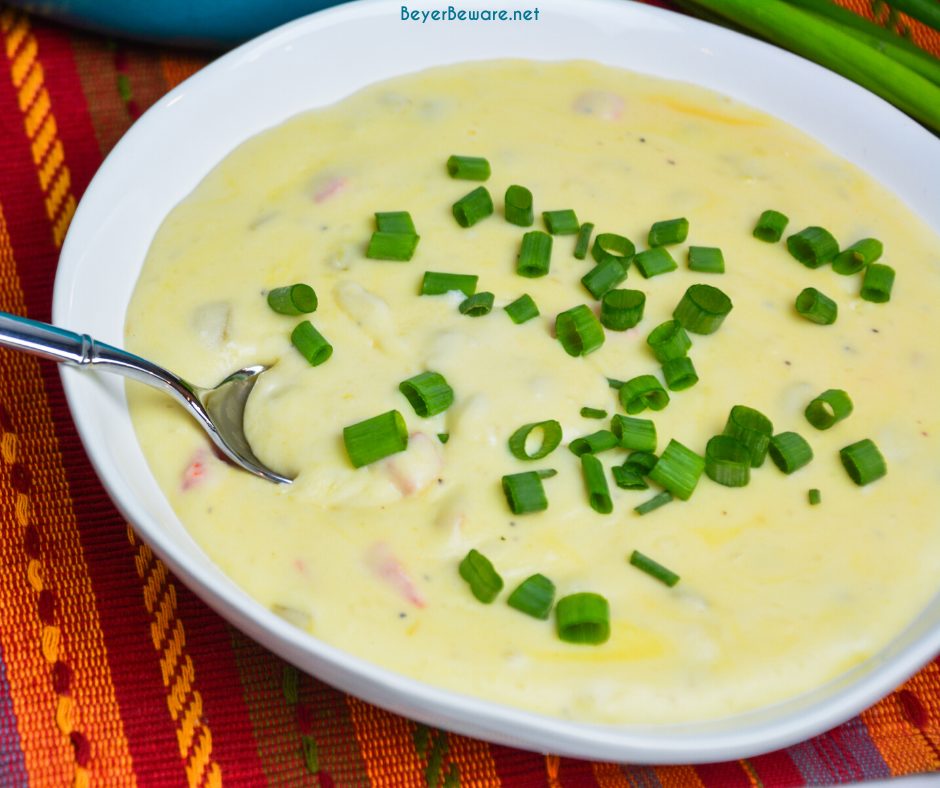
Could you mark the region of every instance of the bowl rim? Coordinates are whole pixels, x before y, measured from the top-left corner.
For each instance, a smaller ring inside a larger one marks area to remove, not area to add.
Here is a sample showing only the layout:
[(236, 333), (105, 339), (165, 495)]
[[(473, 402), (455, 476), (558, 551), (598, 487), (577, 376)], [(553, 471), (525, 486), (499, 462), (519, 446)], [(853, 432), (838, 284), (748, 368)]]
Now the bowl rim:
[[(123, 388), (63, 367), (62, 378), (68, 404), (86, 452), (118, 510), (181, 580), (221, 615), (280, 656), (345, 691), (413, 719), (502, 744), (584, 758), (661, 764), (705, 762), (751, 756), (793, 744), (849, 719), (898, 685), (940, 651), (940, 613), (937, 602), (863, 672), (853, 671), (820, 690), (763, 710), (716, 721), (683, 725), (617, 726), (572, 722), (469, 697), (411, 679), (352, 656), (294, 628), (248, 596), (198, 554), (181, 549), (168, 532), (168, 523), (143, 505), (140, 492), (128, 485), (123, 464), (140, 458), (120, 453), (109, 439), (110, 418), (126, 417)], [(583, 23), (607, 41), (601, 28), (637, 30), (672, 41), (702, 70), (686, 78), (737, 98), (796, 125), (886, 184), (936, 228), (940, 222), (940, 142), (920, 126), (869, 92), (803, 59), (750, 38), (658, 8), (615, 0), (541, 0), (538, 5), (546, 17)], [(81, 321), (94, 317), (95, 253), (104, 253), (109, 261), (129, 247), (119, 223), (128, 213), (159, 210), (160, 221), (174, 202), (130, 186), (129, 179), (158, 134), (200, 118), (199, 103), (237, 102), (239, 78), (299, 57), (296, 45), (385, 22), (402, 6), (397, 0), (357, 0), (292, 21), (225, 54), (163, 97), (141, 117), (108, 156), (82, 197), (64, 244), (54, 286), (53, 319), (57, 325), (89, 330)], [(779, 75), (739, 75), (738, 81), (712, 85), (708, 65), (719, 58), (745, 58), (780, 69), (794, 84), (782, 87)], [(440, 64), (481, 40), (475, 30), (446, 31), (446, 45), (434, 44)], [(840, 101), (838, 113), (800, 115), (803, 97), (817, 101), (834, 96)], [(494, 33), (500, 52), (518, 44), (539, 51), (525, 30)], [(218, 160), (202, 158), (201, 169), (176, 187), (179, 193), (186, 194)], [(874, 144), (887, 133), (896, 142), (887, 158)], [(673, 78), (675, 71), (657, 61), (646, 72)], [(749, 91), (770, 82), (770, 97), (753, 100)], [(98, 338), (119, 344), (112, 321)], [(485, 0), (465, 0), (462, 7), (491, 7)], [(127, 192), (128, 206), (111, 206)], [(916, 152), (934, 151), (926, 162)], [(240, 127), (243, 139), (257, 132)], [(236, 97), (220, 98), (228, 89)]]

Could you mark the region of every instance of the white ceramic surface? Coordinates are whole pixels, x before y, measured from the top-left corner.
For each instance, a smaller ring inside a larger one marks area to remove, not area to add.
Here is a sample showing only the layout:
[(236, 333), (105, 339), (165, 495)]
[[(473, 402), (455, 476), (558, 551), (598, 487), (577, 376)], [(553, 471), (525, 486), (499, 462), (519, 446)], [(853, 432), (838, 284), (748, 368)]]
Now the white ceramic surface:
[[(64, 245), (54, 291), (54, 322), (121, 345), (125, 310), (148, 246), (161, 220), (227, 152), (248, 137), (300, 111), (333, 102), (371, 82), (441, 64), (510, 56), (546, 60), (581, 58), (707, 86), (772, 113), (801, 128), (882, 181), (935, 228), (940, 228), (940, 141), (868, 92), (803, 60), (756, 41), (675, 14), (621, 0), (501, 0), (505, 9), (539, 7), (538, 23), (402, 22), (399, 0), (364, 0), (310, 16), (278, 29), (222, 57), (162, 99), (140, 119), (109, 156), (83, 197)], [(305, 670), (350, 693), (426, 723), (514, 746), (590, 758), (652, 763), (701, 762), (748, 756), (803, 740), (849, 718), (890, 691), (940, 650), (940, 597), (885, 652), (833, 684), (785, 704), (712, 723), (659, 727), (607, 727), (561, 721), (442, 691), (349, 656), (300, 632), (246, 596), (206, 558), (178, 521), (151, 476), (129, 419), (121, 380), (64, 369), (63, 378), (69, 404), (93, 464), (120, 510), (173, 571), (211, 606), (256, 640)], [(491, 8), (500, 3), (462, 0), (460, 8)], [(413, 8), (446, 8), (448, 3), (420, 3)]]

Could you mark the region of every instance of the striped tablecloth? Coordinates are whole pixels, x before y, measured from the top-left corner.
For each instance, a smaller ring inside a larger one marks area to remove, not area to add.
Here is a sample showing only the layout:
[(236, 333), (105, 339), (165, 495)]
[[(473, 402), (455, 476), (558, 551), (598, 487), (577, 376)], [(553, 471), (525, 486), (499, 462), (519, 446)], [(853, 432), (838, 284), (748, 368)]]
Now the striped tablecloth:
[[(820, 785), (940, 770), (940, 662), (934, 662), (867, 712), (822, 736), (778, 752), (736, 762), (657, 768), (576, 760), (514, 750), (431, 729), (370, 706), (297, 671), (228, 625), (176, 580), (114, 510), (87, 461), (66, 408), (56, 368), (24, 355), (0, 350), (0, 785), (312, 785), (787, 786)], [(0, 309), (47, 321), (58, 252), (79, 198), (104, 156), (145, 108), (208, 61), (207, 57), (84, 35), (0, 6)], [(914, 25), (913, 40), (940, 53), (940, 40)], [(843, 4), (870, 15), (869, 3), (843, 0)]]

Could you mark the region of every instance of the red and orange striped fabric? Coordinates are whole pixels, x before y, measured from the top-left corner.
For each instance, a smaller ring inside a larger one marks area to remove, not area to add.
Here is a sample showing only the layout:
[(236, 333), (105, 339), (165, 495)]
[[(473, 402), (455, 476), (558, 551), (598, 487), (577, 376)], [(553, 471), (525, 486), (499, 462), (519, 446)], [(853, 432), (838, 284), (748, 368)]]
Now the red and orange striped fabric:
[[(820, 785), (940, 770), (940, 662), (932, 663), (898, 690), (859, 717), (809, 742), (745, 761), (685, 767), (653, 767), (587, 762), (513, 750), (432, 729), (367, 705), (295, 670), (222, 621), (176, 580), (114, 510), (85, 457), (66, 408), (56, 368), (20, 354), (0, 350), (0, 785), (52, 786), (355, 785), (396, 786), (787, 786)], [(206, 58), (78, 34), (0, 5), (0, 309), (48, 321), (57, 255), (77, 202), (104, 156), (143, 109), (206, 62)], [(940, 39), (912, 24), (912, 39), (940, 53)], [(870, 15), (870, 3), (844, 0), (844, 4)]]

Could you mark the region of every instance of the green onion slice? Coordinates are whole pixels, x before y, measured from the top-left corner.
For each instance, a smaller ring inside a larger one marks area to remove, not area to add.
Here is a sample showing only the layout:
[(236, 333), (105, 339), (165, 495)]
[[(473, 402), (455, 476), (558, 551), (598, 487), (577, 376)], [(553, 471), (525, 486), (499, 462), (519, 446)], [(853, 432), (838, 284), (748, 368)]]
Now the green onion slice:
[(689, 227), (689, 221), (685, 218), (678, 218), (676, 219), (664, 220), (656, 222), (652, 225), (648, 235), (648, 246), (653, 247), (659, 247), (665, 245), (680, 243), (685, 241), (688, 235)]
[(717, 247), (690, 246), (688, 250), (688, 265), (689, 269), (697, 272), (708, 273), (725, 273), (725, 265), (722, 250)]
[(821, 493), (819, 489), (813, 488), (808, 491), (808, 500), (809, 504), (814, 506), (820, 504), (822, 499)]
[(678, 575), (644, 554), (634, 549), (629, 559), (629, 563), (652, 577), (671, 587), (675, 586), (681, 578)]
[(465, 195), (452, 206), (452, 212), (459, 225), (465, 228), (469, 228), (481, 220), (491, 215), (494, 211), (493, 201), (487, 189), (481, 186)]
[(414, 255), (420, 236), (413, 234), (383, 232), (377, 231), (372, 234), (366, 252), (366, 257), (371, 259), (393, 261), (410, 261)]
[(491, 176), (491, 168), (487, 159), (480, 157), (453, 155), (448, 158), (446, 165), (449, 175), (456, 179), (478, 181), (485, 181)]
[(655, 452), (657, 444), (657, 435), (655, 423), (650, 420), (615, 414), (611, 422), (611, 430), (618, 440), (620, 447), (641, 452)]
[(395, 234), (416, 235), (416, 231), (415, 226), (409, 212), (405, 211), (395, 211), (393, 212), (379, 212), (375, 213), (376, 224), (378, 232)]
[(815, 288), (807, 287), (798, 294), (795, 304), (796, 312), (809, 321), (822, 325), (831, 325), (836, 321), (838, 314), (838, 306), (836, 302)]
[(493, 292), (483, 291), (474, 294), (470, 296), (461, 303), (458, 308), (460, 313), (472, 317), (477, 317), (489, 314), (492, 310), (495, 298)]
[(773, 430), (772, 422), (766, 416), (755, 409), (741, 405), (735, 405), (731, 410), (723, 434), (732, 437), (745, 446), (749, 453), (752, 467), (760, 467), (765, 460)]
[(682, 500), (688, 500), (691, 496), (705, 467), (705, 458), (673, 439), (672, 439), (649, 474), (649, 478), (674, 495)]
[(343, 438), (346, 451), (353, 466), (359, 468), (391, 455), (406, 450), (408, 445), (408, 432), (403, 417), (396, 409), (343, 428)]
[[(562, 438), (562, 429), (560, 423), (555, 420), (548, 420), (525, 424), (516, 430), (509, 439), (509, 449), (513, 456), (521, 460), (535, 460), (544, 458), (560, 445)], [(527, 445), (530, 434), (537, 430), (541, 431), (541, 442), (538, 448), (532, 452), (527, 451)]]
[(606, 410), (585, 406), (580, 409), (580, 414), (583, 418), (598, 419), (603, 419), (607, 418), (608, 414)]
[(563, 641), (571, 643), (597, 645), (607, 641), (610, 635), (609, 604), (603, 596), (588, 591), (569, 595), (559, 599), (555, 607), (556, 629), (559, 638)]
[(667, 388), (672, 391), (680, 391), (690, 388), (696, 384), (699, 379), (692, 360), (687, 357), (678, 357), (662, 363), (662, 371)]
[(788, 250), (793, 257), (808, 268), (818, 268), (834, 259), (839, 252), (839, 245), (835, 238), (826, 229), (816, 226), (810, 226), (788, 237), (786, 243)]
[(587, 305), (579, 305), (556, 315), (555, 332), (558, 339), (567, 353), (572, 356), (584, 356), (596, 350), (602, 346), (605, 338), (603, 328), (593, 311)]
[(580, 225), (574, 210), (568, 209), (564, 210), (550, 211), (543, 212), (543, 218), (546, 228), (551, 235), (573, 235), (579, 233)]
[(887, 265), (875, 263), (868, 266), (863, 279), (860, 296), (865, 300), (876, 303), (883, 303), (889, 301), (895, 278), (895, 272), (893, 268)]
[(646, 451), (632, 451), (623, 465), (634, 467), (638, 473), (647, 476), (658, 461), (658, 457), (654, 453)]
[(511, 320), (516, 324), (521, 324), (536, 317), (540, 314), (537, 306), (532, 298), (528, 294), (524, 294), (517, 299), (506, 306), (505, 309)]
[(441, 295), (453, 291), (461, 291), (467, 296), (473, 295), (476, 289), (478, 279), (477, 275), (456, 274), (428, 271), (424, 273), (420, 295)]
[(669, 402), (669, 395), (654, 375), (641, 375), (626, 382), (619, 392), (619, 398), (622, 405), (628, 414), (634, 415), (648, 408), (655, 411), (659, 411), (665, 408)]
[(291, 341), (294, 346), (308, 362), (312, 366), (319, 366), (328, 360), (333, 352), (333, 347), (310, 322), (305, 320), (296, 326), (291, 334)]
[(624, 236), (612, 233), (601, 233), (596, 236), (591, 251), (593, 257), (596, 263), (602, 263), (610, 259), (618, 260), (627, 268), (635, 253), (635, 246), (632, 241)]
[(515, 514), (533, 513), (547, 509), (548, 503), (543, 486), (541, 473), (537, 471), (529, 471), (503, 476), (501, 482), (502, 488), (511, 511)]
[(840, 450), (840, 459), (844, 468), (854, 483), (862, 487), (886, 475), (887, 469), (885, 460), (874, 442), (869, 439), (863, 439)]
[(719, 435), (711, 438), (706, 445), (705, 464), (705, 474), (714, 481), (725, 486), (732, 487), (746, 486), (750, 479), (750, 454), (747, 448), (736, 439), (727, 435)]
[(672, 319), (661, 324), (652, 330), (646, 340), (656, 359), (662, 363), (673, 359), (685, 357), (693, 344), (686, 331), (678, 320)]
[(753, 231), (753, 236), (758, 239), (767, 242), (776, 242), (780, 240), (786, 227), (789, 222), (789, 218), (781, 212), (769, 209), (762, 212)]
[(808, 421), (819, 430), (826, 430), (848, 417), (853, 411), (853, 403), (846, 391), (838, 389), (829, 389), (816, 397), (807, 405), (804, 414)]
[(399, 390), (408, 400), (419, 417), (426, 418), (446, 411), (454, 401), (454, 391), (440, 372), (426, 371), (408, 379), (399, 384)]
[(316, 311), (318, 304), (317, 296), (313, 288), (306, 284), (300, 283), (273, 289), (267, 294), (267, 303), (272, 310), (280, 314), (293, 316)]
[(578, 234), (574, 254), (575, 258), (582, 260), (586, 258), (590, 245), (591, 238), (595, 225), (592, 223), (585, 223), (581, 225)]
[(615, 466), (611, 468), (611, 473), (618, 488), (630, 490), (644, 490), (650, 487), (641, 474), (633, 464), (626, 463), (621, 466)]
[(437, 437), (442, 444), (446, 444), (449, 440), (450, 436), (449, 433), (437, 433)]
[(541, 574), (534, 574), (527, 578), (511, 592), (507, 600), (508, 605), (521, 612), (541, 620), (547, 620), (553, 605), (555, 593), (555, 586), (550, 579)]
[(857, 273), (879, 259), (883, 253), (883, 244), (879, 240), (872, 238), (866, 238), (854, 243), (839, 253), (833, 261), (832, 267), (835, 272), (844, 275), (851, 275)]
[(598, 264), (580, 279), (582, 284), (594, 298), (600, 300), (608, 292), (627, 277), (627, 270), (619, 260), (609, 259)]
[(581, 454), (582, 472), (590, 507), (600, 514), (610, 514), (613, 510), (613, 505), (603, 465), (593, 454)]
[(604, 293), (601, 299), (600, 321), (603, 326), (611, 330), (622, 331), (632, 328), (638, 324), (643, 317), (646, 300), (645, 294), (641, 291), (626, 289), (612, 289)]
[(608, 384), (611, 389), (619, 390), (625, 385), (624, 381), (617, 379), (608, 377), (607, 380)]
[(788, 475), (805, 466), (813, 459), (813, 452), (808, 442), (801, 436), (794, 432), (785, 432), (772, 436), (768, 452), (771, 459), (780, 470)]
[(672, 493), (667, 490), (657, 494), (657, 495), (643, 503), (635, 507), (634, 510), (638, 515), (645, 515), (673, 501), (674, 497)]
[(533, 198), (531, 190), (519, 185), (510, 185), (505, 193), (504, 206), (505, 217), (507, 221), (518, 226), (527, 227), (534, 223)]
[(482, 603), (488, 604), (494, 601), (503, 587), (503, 581), (488, 558), (472, 548), (459, 564), (458, 570), (460, 575), (468, 584), (473, 595)]
[(553, 240), (551, 235), (539, 230), (524, 233), (517, 261), (517, 273), (522, 276), (532, 278), (544, 276), (549, 273)]
[(665, 248), (657, 246), (635, 255), (633, 261), (636, 266), (644, 278), (649, 278), (676, 270), (679, 266), (674, 259)]
[(673, 317), (689, 332), (704, 335), (714, 333), (718, 329), (733, 307), (731, 299), (721, 290), (712, 286), (704, 284), (695, 284), (688, 288), (673, 313)]
[(582, 456), (585, 454), (594, 454), (612, 449), (619, 445), (619, 441), (617, 437), (613, 432), (606, 430), (600, 430), (588, 435), (580, 437), (572, 441), (569, 445), (569, 450), (577, 456)]

